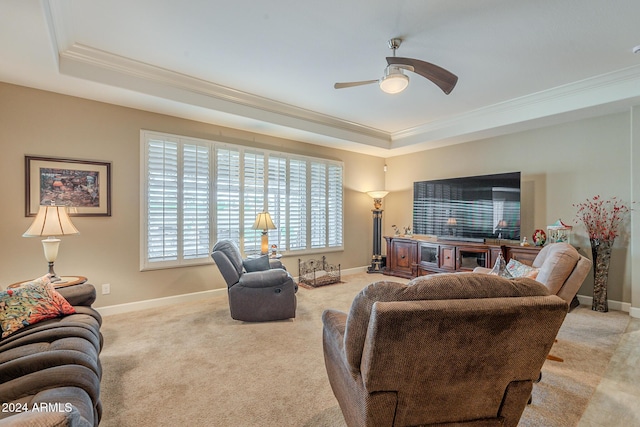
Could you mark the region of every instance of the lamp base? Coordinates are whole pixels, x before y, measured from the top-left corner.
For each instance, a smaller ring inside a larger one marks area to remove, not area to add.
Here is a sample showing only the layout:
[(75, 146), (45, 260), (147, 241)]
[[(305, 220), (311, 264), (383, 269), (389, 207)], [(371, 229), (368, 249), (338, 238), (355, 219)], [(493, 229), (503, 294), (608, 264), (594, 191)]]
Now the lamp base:
[(268, 250), (269, 246), (268, 241), (268, 237), (267, 230), (263, 230), (261, 237), (261, 255), (265, 255), (268, 254)]
[(61, 283), (63, 282), (61, 278), (55, 273), (54, 268), (54, 262), (51, 261), (47, 264), (49, 264), (49, 269), (48, 273), (50, 277), (50, 282), (53, 283)]
[(385, 269), (386, 265), (385, 259), (380, 255), (373, 255), (371, 265), (367, 268), (367, 273), (383, 273), (384, 269)]

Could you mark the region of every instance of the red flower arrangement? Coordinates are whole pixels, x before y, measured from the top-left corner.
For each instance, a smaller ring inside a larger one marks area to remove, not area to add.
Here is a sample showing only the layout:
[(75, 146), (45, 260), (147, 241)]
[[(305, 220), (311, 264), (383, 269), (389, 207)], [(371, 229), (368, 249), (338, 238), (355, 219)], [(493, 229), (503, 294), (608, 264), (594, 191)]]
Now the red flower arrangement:
[(585, 202), (572, 205), (577, 208), (577, 212), (576, 217), (584, 222), (590, 239), (613, 240), (619, 235), (619, 226), (625, 214), (629, 212), (629, 208), (615, 197), (605, 200), (597, 195)]

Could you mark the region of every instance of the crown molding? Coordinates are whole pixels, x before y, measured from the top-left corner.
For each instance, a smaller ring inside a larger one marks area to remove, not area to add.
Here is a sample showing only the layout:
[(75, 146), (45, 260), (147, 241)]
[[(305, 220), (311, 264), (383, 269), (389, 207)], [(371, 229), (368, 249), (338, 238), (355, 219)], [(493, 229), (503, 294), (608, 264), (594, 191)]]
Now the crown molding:
[(453, 138), (459, 138), (463, 135), (476, 133), (536, 121), (541, 119), (573, 113), (571, 116), (575, 118), (579, 116), (576, 112), (581, 111), (587, 116), (593, 108), (602, 106), (602, 113), (626, 107), (635, 103), (640, 99), (640, 65), (586, 79), (485, 107), (441, 120), (436, 120), (417, 127), (399, 131), (391, 134), (391, 150), (415, 144), (430, 142), (435, 146), (441, 146), (443, 141)]
[[(271, 120), (278, 125), (293, 126), (301, 131), (326, 132), (328, 137), (355, 141), (386, 149), (390, 148), (391, 139), (388, 133), (377, 129), (276, 101), (220, 85), (215, 83), (90, 47), (82, 44), (74, 43), (67, 49), (60, 52), (60, 71), (66, 74), (97, 80), (109, 84), (124, 87), (128, 86), (123, 81), (119, 83), (114, 75), (131, 78), (148, 83), (146, 87), (154, 86), (153, 95), (181, 101), (179, 92), (189, 93), (235, 105), (245, 107), (244, 113), (250, 118), (258, 120), (265, 120), (265, 112)], [(87, 67), (97, 70), (107, 71), (111, 77), (107, 83), (104, 73), (91, 73)], [(162, 88), (170, 89), (163, 93)], [(236, 109), (236, 113), (243, 114)]]

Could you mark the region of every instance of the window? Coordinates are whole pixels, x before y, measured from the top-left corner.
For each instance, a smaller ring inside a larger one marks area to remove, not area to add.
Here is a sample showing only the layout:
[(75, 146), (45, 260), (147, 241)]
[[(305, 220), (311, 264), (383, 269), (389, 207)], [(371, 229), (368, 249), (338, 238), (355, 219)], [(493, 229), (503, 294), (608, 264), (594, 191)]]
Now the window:
[(260, 252), (261, 230), (252, 229), (257, 214), (265, 210), (269, 212), (277, 228), (269, 231), (269, 242), (278, 246), (279, 251), (287, 253), (309, 251), (340, 250), (343, 245), (343, 163), (216, 142), (145, 131), (141, 131), (142, 178), (141, 219), (141, 269), (149, 269), (198, 264), (210, 261), (210, 251), (214, 242), (221, 239), (234, 240), (246, 254)]

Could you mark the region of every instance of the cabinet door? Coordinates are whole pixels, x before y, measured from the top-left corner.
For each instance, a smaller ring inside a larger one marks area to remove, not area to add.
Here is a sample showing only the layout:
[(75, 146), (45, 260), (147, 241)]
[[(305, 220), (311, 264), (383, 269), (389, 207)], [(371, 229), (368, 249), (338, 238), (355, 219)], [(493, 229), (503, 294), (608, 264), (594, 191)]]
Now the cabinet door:
[(416, 242), (398, 240), (394, 240), (392, 246), (392, 268), (395, 273), (402, 273), (411, 276), (415, 262), (416, 254)]
[(419, 257), (418, 261), (421, 267), (427, 270), (437, 269), (439, 266), (439, 247), (437, 244), (425, 243), (420, 243), (419, 250)]
[(440, 269), (446, 270), (455, 271), (456, 267), (455, 246), (446, 246), (440, 245)]
[(457, 259), (456, 270), (471, 271), (477, 267), (489, 267), (489, 248), (480, 248), (459, 246), (457, 249)]

